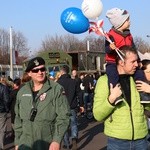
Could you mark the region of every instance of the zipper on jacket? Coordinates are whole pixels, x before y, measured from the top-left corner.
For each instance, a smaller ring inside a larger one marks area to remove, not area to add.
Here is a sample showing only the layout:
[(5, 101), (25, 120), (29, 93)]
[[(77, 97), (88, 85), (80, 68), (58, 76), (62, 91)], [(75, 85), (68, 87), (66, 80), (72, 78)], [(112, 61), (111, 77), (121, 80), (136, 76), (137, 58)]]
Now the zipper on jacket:
[(134, 128), (133, 121), (132, 110), (130, 106), (130, 114), (131, 118), (132, 130), (132, 140), (134, 140)]
[(111, 114), (109, 118), (109, 122), (111, 123), (113, 121), (112, 114)]

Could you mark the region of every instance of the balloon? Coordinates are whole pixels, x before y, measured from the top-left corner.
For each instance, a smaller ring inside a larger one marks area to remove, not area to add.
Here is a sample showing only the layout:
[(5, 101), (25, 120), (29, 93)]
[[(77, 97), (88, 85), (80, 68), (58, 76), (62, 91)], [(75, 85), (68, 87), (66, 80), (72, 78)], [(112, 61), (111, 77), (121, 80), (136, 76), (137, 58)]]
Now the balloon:
[(49, 72), (49, 75), (53, 77), (55, 77), (55, 72), (53, 70)]
[(82, 12), (81, 9), (75, 7), (71, 7), (66, 9), (62, 12), (61, 17), (61, 23), (65, 30), (66, 30), (71, 33), (78, 34), (85, 32), (88, 30), (90, 23), (89, 25), (89, 21), (88, 18), (85, 17)]
[(101, 14), (102, 13), (103, 5), (101, 1), (102, 0), (85, 0), (82, 2), (82, 6), (80, 7), (82, 7), (82, 11), (85, 16), (89, 19), (94, 19), (98, 18)]

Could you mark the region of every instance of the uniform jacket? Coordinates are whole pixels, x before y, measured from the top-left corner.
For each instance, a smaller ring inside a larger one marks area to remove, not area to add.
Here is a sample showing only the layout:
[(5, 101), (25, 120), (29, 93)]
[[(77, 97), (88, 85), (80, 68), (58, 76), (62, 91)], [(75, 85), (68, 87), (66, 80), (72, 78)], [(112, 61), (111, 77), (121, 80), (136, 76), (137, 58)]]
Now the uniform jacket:
[(61, 86), (59, 84), (49, 80), (47, 80), (44, 84), (42, 88), (37, 95), (35, 99), (36, 102), (37, 114), (34, 121), (33, 122), (29, 120), (30, 116), (30, 114), (33, 102), (33, 98), (31, 89), (33, 86), (32, 81), (27, 82), (18, 92), (17, 94), (17, 98), (15, 108), (16, 117), (15, 120), (15, 144), (20, 146), (20, 150), (24, 149), (27, 150), (32, 147), (32, 150), (48, 150), (49, 144), (53, 141), (60, 143), (63, 137), (63, 136), (69, 125), (70, 115), (70, 111), (68, 103), (65, 95), (63, 95), (63, 90)]
[(100, 77), (96, 85), (94, 98), (93, 113), (96, 120), (100, 121), (104, 121), (105, 126), (104, 131), (104, 133), (108, 136), (120, 139), (133, 140), (144, 138), (147, 135), (148, 131), (146, 118), (144, 114), (144, 108), (142, 104), (140, 102), (140, 97), (138, 92), (136, 89), (134, 81), (132, 77), (130, 77), (130, 83), (131, 89), (130, 87), (131, 93), (131, 107), (129, 107), (129, 106), (125, 99), (123, 99), (123, 102), (117, 106), (118, 105), (115, 106), (111, 105), (108, 100), (109, 93), (108, 80), (107, 75), (105, 75)]
[[(113, 28), (109, 31), (109, 33), (108, 34), (110, 38), (112, 41), (113, 42), (114, 42), (117, 48), (119, 48), (125, 45), (132, 46), (134, 47), (133, 38), (130, 32), (130, 30), (127, 30), (122, 33), (118, 31)], [(117, 54), (115, 51), (116, 50), (111, 50), (109, 46), (110, 43), (108, 42), (106, 42), (106, 58), (105, 58), (107, 62), (114, 62), (115, 64), (115, 61)]]

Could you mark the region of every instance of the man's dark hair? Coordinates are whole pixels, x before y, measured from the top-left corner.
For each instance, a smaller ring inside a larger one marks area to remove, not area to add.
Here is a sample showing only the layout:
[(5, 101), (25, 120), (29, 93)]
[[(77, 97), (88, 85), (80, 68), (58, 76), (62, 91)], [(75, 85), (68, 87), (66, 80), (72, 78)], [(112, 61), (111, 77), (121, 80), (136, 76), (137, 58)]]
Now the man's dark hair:
[[(119, 48), (119, 49), (121, 52), (119, 52), (123, 59), (126, 59), (126, 54), (127, 52), (130, 52), (134, 54), (137, 54), (138, 57), (138, 53), (137, 53), (137, 50), (134, 47), (131, 47), (131, 46), (123, 46)], [(119, 57), (119, 55), (117, 54), (117, 57), (116, 57), (116, 64), (118, 64), (119, 60), (121, 60), (121, 58)], [(121, 53), (122, 52), (122, 53)]]
[(19, 78), (15, 78), (17, 79), (13, 79), (15, 80), (12, 82), (18, 86), (22, 85), (21, 84), (21, 79)]
[(9, 80), (7, 81), (13, 81), (13, 80), (9, 75), (7, 79)]
[(67, 74), (69, 74), (69, 67), (67, 65), (63, 65), (61, 68), (61, 70)]

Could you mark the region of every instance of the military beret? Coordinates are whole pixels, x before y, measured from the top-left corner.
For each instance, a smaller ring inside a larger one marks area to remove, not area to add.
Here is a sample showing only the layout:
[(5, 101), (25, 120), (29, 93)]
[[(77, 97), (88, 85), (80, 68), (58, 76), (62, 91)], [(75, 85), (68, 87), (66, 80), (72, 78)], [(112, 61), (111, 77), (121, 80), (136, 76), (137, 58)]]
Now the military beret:
[(30, 71), (35, 67), (37, 67), (41, 65), (45, 65), (45, 62), (43, 58), (39, 57), (36, 57), (34, 58), (29, 61), (27, 66), (25, 72), (29, 72)]

